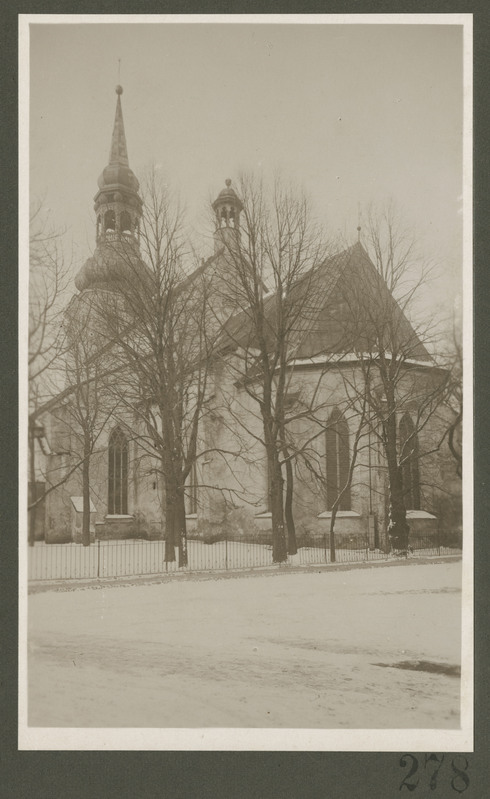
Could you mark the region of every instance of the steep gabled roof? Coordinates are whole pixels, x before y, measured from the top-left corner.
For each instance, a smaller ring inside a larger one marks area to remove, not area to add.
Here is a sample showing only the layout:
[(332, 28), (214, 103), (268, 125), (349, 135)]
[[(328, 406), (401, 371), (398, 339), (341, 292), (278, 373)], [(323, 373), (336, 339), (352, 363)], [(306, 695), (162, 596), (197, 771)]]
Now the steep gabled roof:
[[(372, 351), (375, 332), (369, 320), (363, 321), (362, 309), (368, 294), (372, 299), (372, 318), (389, 312), (398, 341), (409, 343), (411, 358), (430, 361), (430, 356), (396, 302), (361, 244), (356, 244), (334, 255), (302, 276), (291, 288), (289, 297), (294, 310), (288, 332), (290, 357), (305, 359), (322, 354), (340, 354), (346, 352)], [(243, 309), (229, 320), (225, 327), (225, 341), (236, 346), (251, 347), (255, 346), (251, 310)], [(275, 294), (264, 298), (264, 314), (268, 322), (272, 340), (277, 308)], [(385, 347), (389, 346), (389, 342), (385, 341)]]
[(367, 352), (373, 354), (378, 350), (408, 360), (433, 362), (431, 356), (399, 304), (389, 289), (384, 279), (361, 244), (357, 243), (352, 249), (353, 255), (342, 274), (337, 287), (337, 313), (339, 324), (347, 334), (347, 339), (354, 352)]

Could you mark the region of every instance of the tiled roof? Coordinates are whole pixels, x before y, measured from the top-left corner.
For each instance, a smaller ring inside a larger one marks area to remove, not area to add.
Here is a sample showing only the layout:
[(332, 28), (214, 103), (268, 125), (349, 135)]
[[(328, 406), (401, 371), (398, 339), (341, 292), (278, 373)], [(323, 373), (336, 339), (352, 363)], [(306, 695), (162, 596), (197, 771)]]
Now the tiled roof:
[[(337, 354), (356, 351), (372, 351), (375, 334), (369, 319), (364, 322), (360, 319), (367, 291), (372, 295), (372, 308), (371, 319), (376, 318), (376, 314), (389, 313), (399, 343), (405, 342), (410, 348), (410, 357), (429, 362), (430, 357), (426, 349), (417, 337), (411, 325), (391, 296), (386, 285), (360, 243), (351, 247), (327, 259), (323, 263), (309, 271), (293, 285), (290, 295), (293, 312), (288, 332), (290, 358), (311, 358), (320, 354)], [(250, 309), (243, 309), (232, 317), (225, 327), (225, 334), (229, 344), (245, 347), (254, 347), (254, 337)], [(276, 294), (264, 299), (264, 311), (272, 334), (276, 309)], [(389, 347), (393, 342), (385, 341), (385, 347)]]

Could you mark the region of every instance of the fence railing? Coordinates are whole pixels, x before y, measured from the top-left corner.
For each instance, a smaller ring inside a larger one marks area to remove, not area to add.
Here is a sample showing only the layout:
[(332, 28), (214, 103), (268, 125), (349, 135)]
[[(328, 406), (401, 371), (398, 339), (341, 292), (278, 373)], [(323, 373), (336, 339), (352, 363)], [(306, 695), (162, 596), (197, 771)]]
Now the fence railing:
[[(165, 574), (169, 572), (220, 571), (272, 567), (272, 548), (270, 544), (255, 543), (232, 540), (222, 540), (211, 543), (199, 540), (187, 541), (188, 565), (180, 569), (177, 562), (165, 562), (165, 541), (159, 540), (128, 539), (124, 540), (103, 541), (99, 540), (87, 547), (75, 543), (57, 544), (37, 543), (28, 550), (28, 579), (35, 580), (109, 578)], [(461, 541), (457, 537), (450, 540), (434, 540), (434, 536), (413, 539), (408, 553), (387, 553), (383, 550), (370, 548), (367, 536), (343, 538), (335, 547), (335, 561), (341, 563), (375, 561), (389, 558), (416, 557), (461, 553)], [(302, 566), (331, 563), (329, 543), (326, 539), (320, 542), (306, 543), (298, 548), (298, 553), (287, 560), (292, 566)]]

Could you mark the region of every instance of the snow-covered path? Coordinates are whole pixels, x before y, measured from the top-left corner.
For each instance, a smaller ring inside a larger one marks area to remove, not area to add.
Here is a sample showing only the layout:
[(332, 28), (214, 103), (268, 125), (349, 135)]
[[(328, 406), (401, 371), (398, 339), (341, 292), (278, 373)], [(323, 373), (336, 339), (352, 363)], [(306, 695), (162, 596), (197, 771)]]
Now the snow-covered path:
[(388, 667), (395, 663), (421, 660), (456, 666), (460, 664), (461, 564), (457, 562), (359, 570), (260, 575), (223, 580), (204, 580), (33, 594), (29, 599), (29, 726), (383, 728), (454, 728), (459, 726), (459, 678), (442, 674)]

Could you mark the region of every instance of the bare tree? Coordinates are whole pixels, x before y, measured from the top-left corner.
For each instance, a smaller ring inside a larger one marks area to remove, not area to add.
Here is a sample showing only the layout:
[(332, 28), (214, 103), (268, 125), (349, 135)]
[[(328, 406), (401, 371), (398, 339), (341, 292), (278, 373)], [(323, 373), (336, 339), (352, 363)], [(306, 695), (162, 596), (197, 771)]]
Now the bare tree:
[[(320, 428), (322, 438), (325, 440), (325, 458), (323, 452), (312, 446), (312, 438), (308, 441), (307, 446), (303, 446), (298, 449), (298, 461), (306, 466), (306, 475), (309, 480), (314, 479), (326, 501), (327, 508), (330, 512), (329, 539), (330, 561), (336, 562), (336, 551), (335, 528), (337, 516), (345, 500), (350, 509), (350, 494), (353, 483), (355, 470), (362, 452), (369, 448), (368, 423), (368, 405), (366, 392), (359, 404), (351, 399), (349, 387), (352, 380), (344, 378), (345, 398), (344, 403), (336, 403), (333, 412), (325, 422), (324, 407), (321, 408), (321, 422), (318, 417), (318, 410), (314, 408), (315, 414), (308, 414)], [(327, 460), (333, 461), (333, 470), (331, 463), (327, 464)], [(349, 431), (353, 428), (353, 436)]]
[[(321, 228), (314, 222), (306, 197), (277, 177), (269, 192), (261, 181), (249, 175), (242, 175), (238, 183), (238, 193), (231, 201), (234, 225), (230, 230), (229, 217), (223, 233), (223, 268), (216, 289), (230, 313), (230, 320), (225, 325), (226, 341), (233, 349), (233, 358), (227, 356), (227, 367), (247, 399), (243, 405), (236, 393), (229, 407), (235, 421), (265, 447), (269, 488), (269, 503), (272, 520), (272, 546), (274, 562), (283, 562), (297, 550), (292, 510), (293, 474), (286, 432), (291, 416), (286, 407), (293, 373), (292, 364), (300, 335), (312, 320), (319, 307), (314, 294), (315, 268), (325, 260), (327, 248)], [(286, 470), (286, 500), (285, 504), (283, 466)], [(288, 524), (288, 537), (285, 532), (285, 519)], [(237, 224), (241, 213), (242, 222)]]
[[(73, 472), (80, 471), (82, 486), (82, 545), (90, 546), (91, 480), (91, 459), (100, 436), (108, 419), (115, 412), (113, 398), (108, 389), (107, 347), (101, 339), (96, 295), (90, 292), (82, 296), (74, 297), (65, 312), (64, 320), (66, 348), (63, 358), (66, 386), (64, 391), (60, 393), (57, 404), (51, 410), (52, 418), (59, 421), (70, 440), (70, 465), (61, 479), (64, 483)], [(54, 483), (59, 486), (59, 480)]]
[(449, 450), (455, 463), (456, 475), (462, 479), (462, 438), (463, 400), (463, 356), (460, 332), (457, 325), (453, 324), (452, 336), (447, 357), (443, 361), (450, 374), (447, 389), (445, 405), (448, 411), (450, 419), (447, 429), (447, 438)]
[(407, 502), (420, 503), (418, 480), (414, 473), (420, 459), (440, 448), (441, 435), (427, 436), (427, 446), (420, 447), (420, 435), (436, 423), (436, 415), (447, 389), (448, 372), (437, 367), (429, 351), (435, 340), (435, 332), (431, 322), (415, 322), (416, 301), (418, 294), (429, 290), (432, 269), (417, 256), (414, 237), (402, 225), (394, 207), (390, 205), (382, 212), (369, 209), (362, 238), (367, 251), (361, 254), (361, 264), (352, 275), (346, 275), (343, 292), (345, 337), (358, 362), (364, 380), (350, 386), (351, 396), (358, 398), (358, 405), (367, 400), (371, 431), (382, 446), (386, 460), (389, 492), (389, 516), (388, 533), (394, 549), (406, 553), (409, 541), (409, 528), (406, 518)]
[(60, 361), (66, 346), (62, 322), (66, 288), (70, 277), (70, 263), (65, 260), (63, 241), (63, 232), (52, 227), (42, 201), (33, 204), (30, 215), (30, 254), (28, 351), (29, 409), (28, 423), (29, 459), (29, 481), (31, 489), (28, 507), (29, 511), (29, 521), (28, 540), (30, 545), (35, 544), (36, 512), (45, 495), (37, 496), (35, 490), (38, 466), (36, 455), (39, 445), (47, 447), (42, 417), (49, 399), (58, 393), (60, 388)]
[(183, 210), (154, 170), (149, 171), (143, 190), (143, 215), (141, 220), (139, 248), (132, 236), (121, 237), (112, 245), (120, 266), (114, 290), (99, 297), (99, 313), (104, 322), (108, 339), (112, 342), (111, 359), (119, 368), (117, 381), (111, 382), (111, 390), (122, 414), (133, 419), (134, 424), (132, 432), (148, 455), (156, 459), (164, 484), (165, 560), (173, 561), (178, 547), (179, 566), (187, 565), (186, 522), (185, 504), (186, 488), (198, 456), (198, 432), (206, 395), (210, 354), (213, 344), (213, 325), (207, 326), (208, 304), (208, 285), (200, 270), (190, 273), (184, 268), (191, 257), (186, 245)]

